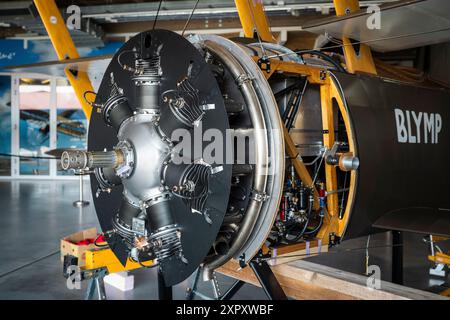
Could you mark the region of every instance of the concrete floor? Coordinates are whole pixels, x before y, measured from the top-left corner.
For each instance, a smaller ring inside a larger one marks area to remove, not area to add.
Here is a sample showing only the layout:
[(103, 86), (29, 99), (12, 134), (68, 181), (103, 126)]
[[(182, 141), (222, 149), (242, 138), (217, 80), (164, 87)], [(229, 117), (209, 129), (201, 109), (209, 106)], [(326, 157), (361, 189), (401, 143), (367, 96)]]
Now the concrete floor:
[[(93, 227), (99, 227), (91, 199), (88, 207), (82, 209), (74, 208), (71, 203), (78, 198), (78, 181), (0, 181), (0, 248), (0, 299), (83, 299), (87, 284), (83, 283), (81, 290), (69, 290), (66, 285), (66, 280), (62, 275), (62, 270), (59, 251), (59, 240), (65, 236), (81, 230)], [(157, 280), (155, 270), (137, 270), (131, 272), (135, 278), (135, 290), (124, 293), (106, 284), (106, 292), (109, 299), (157, 299)], [(234, 298), (239, 299), (266, 299), (261, 289), (246, 284)], [(192, 283), (192, 278), (174, 287), (174, 299), (184, 299), (187, 287)], [(218, 280), (223, 291), (233, 283), (233, 279), (218, 274)], [(213, 297), (211, 284), (201, 282), (198, 289), (208, 296)], [(85, 182), (86, 190), (89, 186)]]
[[(81, 290), (68, 290), (66, 284), (66, 280), (62, 275), (59, 251), (59, 240), (66, 235), (91, 227), (99, 227), (92, 203), (84, 209), (73, 208), (72, 203), (78, 196), (78, 181), (35, 181), (0, 181), (0, 235), (0, 299), (84, 299), (86, 283), (84, 283)], [(418, 289), (429, 289), (434, 285), (433, 281), (443, 282), (438, 278), (428, 277), (427, 246), (421, 243), (421, 236), (405, 234), (405, 284)], [(308, 259), (313, 261), (348, 271), (363, 274), (365, 269), (365, 251), (356, 249), (365, 247), (367, 239), (355, 239), (344, 243), (325, 255)], [(135, 277), (135, 290), (124, 293), (106, 285), (108, 299), (157, 299), (157, 284), (155, 270), (137, 270), (131, 272)], [(382, 279), (390, 281), (390, 248), (385, 246), (390, 244), (389, 234), (384, 233), (372, 236), (370, 246), (381, 246), (380, 248), (370, 249), (370, 263), (379, 265), (382, 272)], [(262, 290), (251, 285), (246, 285), (236, 294), (235, 299), (266, 299)], [(192, 282), (192, 277), (174, 288), (174, 299), (184, 299), (186, 289)], [(223, 292), (234, 280), (218, 274), (218, 281)], [(212, 289), (210, 284), (201, 282), (198, 289), (204, 294), (212, 297)]]

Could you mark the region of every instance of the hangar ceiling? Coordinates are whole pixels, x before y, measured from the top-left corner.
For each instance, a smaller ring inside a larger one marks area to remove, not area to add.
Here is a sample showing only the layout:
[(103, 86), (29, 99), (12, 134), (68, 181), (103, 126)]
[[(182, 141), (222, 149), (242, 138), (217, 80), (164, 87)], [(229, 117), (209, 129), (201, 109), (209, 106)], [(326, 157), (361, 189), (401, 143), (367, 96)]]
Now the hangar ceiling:
[[(77, 47), (95, 47), (102, 46), (104, 40), (125, 40), (138, 32), (151, 28), (160, 1), (127, 0), (56, 0), (57, 4), (64, 16), (68, 16), (66, 11), (68, 6), (77, 5), (81, 7), (82, 20), (81, 29), (70, 31)], [(334, 14), (332, 1), (324, 0), (288, 0), (284, 1), (263, 1), (271, 24), (272, 31), (285, 39), (288, 32), (293, 36), (301, 30), (300, 25), (312, 20)], [(0, 0), (0, 38), (11, 38), (15, 39), (48, 41), (44, 27), (35, 9), (32, 1), (10, 1)], [(189, 27), (192, 31), (200, 33), (211, 33), (235, 35), (239, 35), (240, 26), (233, 0), (207, 0), (199, 3)], [(158, 27), (176, 31), (181, 30), (196, 1), (188, 0), (180, 1), (163, 1), (158, 19)], [(372, 4), (379, 4), (387, 2), (391, 2), (395, 0), (380, 0), (376, 1), (361, 1), (362, 7)]]

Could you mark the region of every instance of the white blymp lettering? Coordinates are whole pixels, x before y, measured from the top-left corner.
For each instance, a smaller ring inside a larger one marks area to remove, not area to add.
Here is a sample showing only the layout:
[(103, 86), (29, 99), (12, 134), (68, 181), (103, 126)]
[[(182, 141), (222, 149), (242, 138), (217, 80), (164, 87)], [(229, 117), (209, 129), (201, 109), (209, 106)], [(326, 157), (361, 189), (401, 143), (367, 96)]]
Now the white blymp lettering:
[(435, 116), (435, 142), (437, 145), (438, 141), (438, 135), (441, 131), (442, 127), (442, 120), (441, 115), (436, 113)]
[(408, 136), (405, 124), (405, 117), (402, 110), (396, 108), (395, 110), (394, 108), (395, 116), (398, 142), (402, 143), (406, 143), (408, 139)]
[(424, 114), (424, 121), (423, 119), (424, 125), (424, 137), (425, 143), (428, 143), (428, 138), (430, 134), (431, 138), (430, 143), (434, 143), (434, 114), (427, 115), (429, 114), (425, 113)]
[(411, 111), (412, 116), (416, 126), (416, 131), (417, 143), (420, 143), (421, 141), (420, 126), (422, 118), (422, 112), (419, 112), (418, 116), (414, 111)]
[(443, 128), (443, 121), (442, 116), (438, 113), (433, 113), (419, 112), (394, 108), (395, 117), (397, 134), (397, 139), (399, 143), (407, 143), (416, 144), (414, 143), (437, 144), (439, 141), (439, 134)]

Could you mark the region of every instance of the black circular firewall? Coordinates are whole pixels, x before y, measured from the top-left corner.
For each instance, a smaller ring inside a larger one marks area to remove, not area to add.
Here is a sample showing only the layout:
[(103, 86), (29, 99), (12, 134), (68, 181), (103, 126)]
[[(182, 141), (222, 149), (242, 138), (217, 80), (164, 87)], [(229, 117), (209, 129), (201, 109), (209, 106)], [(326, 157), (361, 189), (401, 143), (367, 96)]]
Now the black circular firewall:
[[(123, 65), (133, 66), (137, 55), (150, 58), (159, 52), (162, 73), (161, 77), (159, 102), (161, 131), (170, 138), (172, 131), (178, 128), (183, 128), (190, 133), (192, 153), (189, 158), (193, 162), (202, 159), (201, 151), (211, 142), (200, 138), (207, 129), (218, 129), (224, 138), (229, 125), (222, 96), (215, 78), (201, 53), (187, 40), (175, 33), (164, 30), (156, 30), (141, 33), (131, 39), (115, 54), (104, 75), (95, 102), (99, 105), (105, 104), (110, 95), (112, 77), (122, 91), (133, 111), (142, 100), (141, 91), (136, 86), (131, 72), (124, 70)], [(217, 235), (225, 214), (230, 191), (231, 175), (231, 163), (210, 164), (218, 169), (208, 176), (206, 196), (202, 213), (191, 209), (192, 203), (184, 198), (175, 196), (170, 197), (169, 206), (175, 221), (180, 227), (182, 249), (185, 261), (174, 256), (160, 262), (160, 269), (164, 277), (166, 285), (173, 285), (184, 280), (199, 266), (206, 256)], [(189, 73), (190, 83), (198, 92), (198, 104), (211, 106), (203, 114), (200, 122), (191, 127), (180, 121), (180, 115), (172, 112), (162, 93), (172, 91)], [(103, 233), (113, 229), (112, 220), (117, 213), (123, 199), (123, 185), (113, 186), (110, 193), (104, 192), (95, 197), (99, 184), (94, 175), (91, 175), (91, 185), (96, 211)], [(89, 128), (88, 151), (112, 150), (118, 142), (116, 129), (105, 124), (101, 109), (92, 111)], [(117, 235), (107, 238), (110, 247), (124, 266), (129, 256), (129, 250), (123, 241)], [(227, 154), (226, 144), (223, 143), (223, 155)], [(195, 129), (198, 137), (193, 137)], [(120, 55), (121, 64), (117, 61)], [(200, 150), (200, 154), (194, 150)]]

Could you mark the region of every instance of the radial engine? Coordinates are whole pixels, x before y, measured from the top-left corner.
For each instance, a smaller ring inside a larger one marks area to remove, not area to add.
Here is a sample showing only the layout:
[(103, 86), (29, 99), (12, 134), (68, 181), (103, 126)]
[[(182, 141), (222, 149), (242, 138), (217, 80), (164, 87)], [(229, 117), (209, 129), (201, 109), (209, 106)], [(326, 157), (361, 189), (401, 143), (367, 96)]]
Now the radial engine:
[[(352, 209), (362, 206), (356, 196), (356, 185), (365, 191), (365, 204), (383, 190), (370, 190), (370, 185), (359, 179), (360, 159), (366, 162), (361, 174), (383, 176), (374, 164), (373, 154), (357, 144), (356, 135), (364, 141), (364, 129), (349, 117), (353, 106), (344, 99), (344, 91), (355, 86), (354, 78), (349, 78), (340, 62), (320, 52), (311, 52), (307, 55), (297, 54), (279, 45), (227, 39), (213, 35), (196, 35), (185, 38), (167, 30), (154, 30), (139, 34), (128, 41), (114, 56), (106, 71), (95, 99), (89, 128), (88, 151), (68, 150), (62, 155), (62, 168), (67, 169), (88, 170), (91, 174), (91, 184), (95, 207), (103, 231), (110, 248), (125, 266), (128, 259), (143, 264), (151, 259), (161, 272), (168, 286), (181, 282), (201, 265), (205, 279), (211, 279), (213, 271), (233, 258), (245, 265), (262, 248), (282, 247), (316, 238), (332, 241), (329, 237), (347, 235), (356, 236), (370, 233), (372, 225), (363, 219), (376, 217), (368, 212), (384, 205), (391, 206), (388, 202), (378, 202), (368, 207), (367, 215), (351, 216)], [(321, 102), (325, 100), (320, 85), (326, 83), (327, 77), (333, 77), (331, 82), (338, 91), (334, 102), (335, 116), (328, 119)], [(386, 134), (395, 133), (395, 119), (385, 107), (388, 126), (383, 129)], [(274, 72), (275, 66), (278, 60), (292, 67), (288, 72)], [(313, 84), (305, 66), (316, 66), (318, 71)], [(354, 117), (364, 114), (361, 107), (353, 113)], [(351, 90), (348, 95), (350, 100), (358, 95)], [(376, 149), (379, 141), (367, 143)], [(332, 133), (324, 129), (324, 124), (333, 128)], [(343, 90), (339, 83), (347, 83)]]

